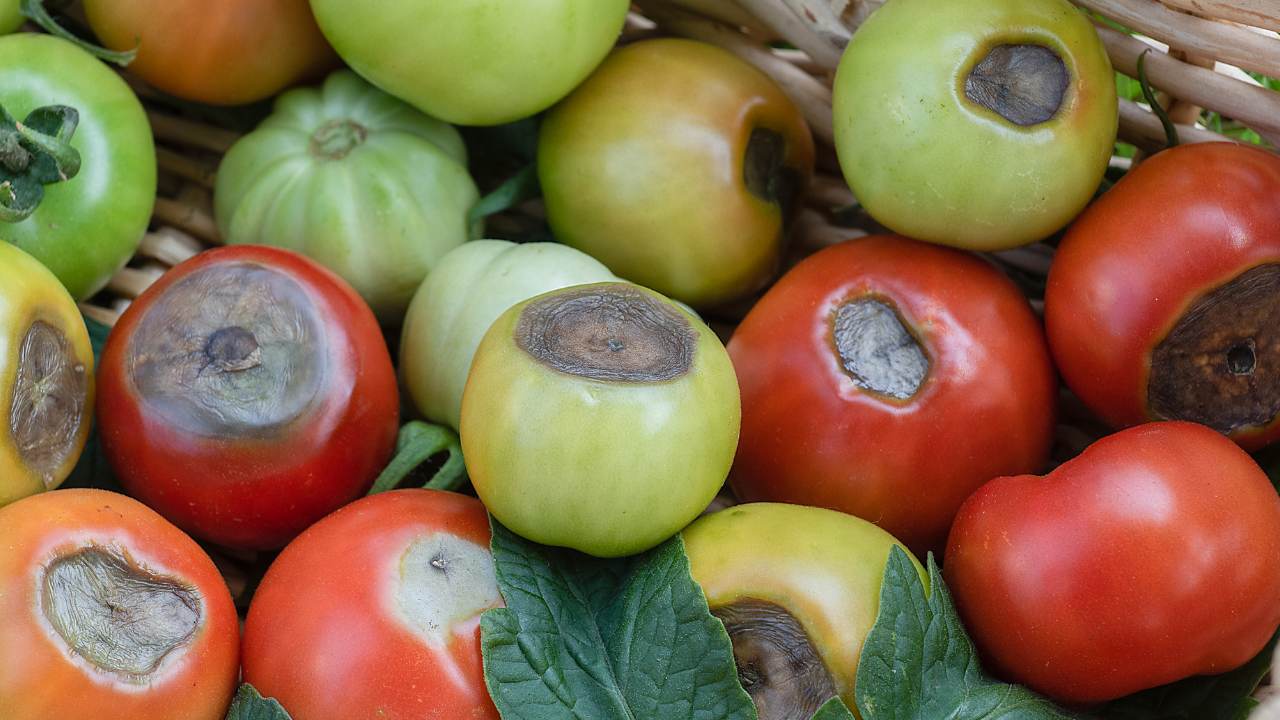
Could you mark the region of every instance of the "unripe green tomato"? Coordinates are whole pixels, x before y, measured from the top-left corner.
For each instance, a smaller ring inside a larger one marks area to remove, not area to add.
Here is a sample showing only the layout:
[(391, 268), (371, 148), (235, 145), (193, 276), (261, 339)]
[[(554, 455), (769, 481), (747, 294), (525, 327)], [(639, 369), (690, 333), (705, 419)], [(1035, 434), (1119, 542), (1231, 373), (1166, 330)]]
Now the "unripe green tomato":
[(24, 23), (24, 18), (21, 14), (19, 9), (20, 5), (20, 0), (0, 0), (0, 34), (6, 34), (17, 30)]
[(546, 116), (539, 139), (538, 168), (550, 225), (557, 239), (599, 259), (619, 275), (700, 309), (740, 299), (766, 284), (779, 265), (788, 222), (812, 172), (814, 151), (811, 133), (800, 111), (770, 78), (724, 49), (684, 39), (659, 39), (632, 44), (615, 51), (585, 83)]
[(899, 233), (922, 240), (976, 250), (1004, 249), (1043, 239), (1065, 226), (1085, 207), (1098, 189), (1113, 149), (1119, 119), (1114, 74), (1106, 51), (1088, 17), (1066, 0), (889, 0), (856, 33), (840, 63), (834, 86), (834, 119), (837, 151), (844, 175), (860, 202), (876, 220)]
[(218, 225), (227, 243), (272, 245), (301, 252), (339, 274), (357, 290), (384, 324), (398, 325), (414, 293), (436, 261), (472, 236), (467, 216), (479, 195), (466, 167), (466, 150), (456, 129), (373, 87), (348, 70), (332, 73), (321, 88), (293, 89), (278, 98), (273, 115), (232, 147), (219, 168), (214, 201)]
[(928, 576), (902, 544), (887, 532), (863, 519), (826, 509), (774, 503), (753, 503), (733, 507), (700, 518), (682, 533), (693, 576), (706, 595), (711, 612), (724, 622), (733, 642), (739, 672), (763, 719), (812, 717), (820, 706), (837, 694), (853, 709), (856, 674), (863, 644), (878, 616), (880, 592), (887, 560), (894, 545), (907, 552), (928, 589)]
[(629, 0), (400, 0), (373, 4), (344, 0), (311, 0), (312, 9), (324, 34), (343, 59), (366, 79), (427, 113), (461, 125), (498, 125), (533, 115), (559, 101), (590, 73), (617, 41), (629, 8)]
[(540, 544), (569, 547), (600, 557), (626, 556), (651, 548), (679, 531), (705, 509), (724, 482), (736, 448), (741, 414), (738, 387), (729, 356), (714, 333), (693, 315), (654, 291), (621, 282), (570, 287), (543, 294), (507, 310), (489, 329), (475, 355), (463, 397), (460, 435), (468, 472), (478, 495), (494, 516), (513, 531)]
[(521, 301), (561, 287), (618, 280), (604, 265), (577, 250), (555, 243), (517, 244), (500, 240), (479, 240), (468, 242), (448, 253), (434, 268), (415, 295), (405, 319), (400, 350), (400, 371), (403, 385), (420, 412), (428, 419), (458, 429), (464, 388), (474, 353), (491, 324), (507, 309)]

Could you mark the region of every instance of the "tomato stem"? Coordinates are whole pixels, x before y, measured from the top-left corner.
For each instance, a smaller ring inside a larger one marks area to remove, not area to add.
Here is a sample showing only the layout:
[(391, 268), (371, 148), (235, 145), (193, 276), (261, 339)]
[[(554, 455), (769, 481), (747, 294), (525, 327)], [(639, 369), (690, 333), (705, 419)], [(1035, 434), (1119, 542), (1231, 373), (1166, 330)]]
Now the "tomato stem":
[(1166, 149), (1178, 146), (1180, 142), (1178, 131), (1165, 108), (1160, 103), (1148, 79), (1145, 67), (1145, 57), (1152, 51), (1149, 47), (1141, 53), (1137, 62), (1137, 69), (1138, 79), (1144, 98), (1160, 121), (1166, 134), (1167, 145)]
[(138, 48), (126, 51), (113, 51), (83, 40), (60, 25), (47, 10), (44, 5), (44, 0), (21, 0), (20, 10), (24, 16), (34, 22), (47, 32), (55, 36), (71, 42), (98, 58), (104, 61), (113, 63), (123, 67), (129, 65), (136, 57)]

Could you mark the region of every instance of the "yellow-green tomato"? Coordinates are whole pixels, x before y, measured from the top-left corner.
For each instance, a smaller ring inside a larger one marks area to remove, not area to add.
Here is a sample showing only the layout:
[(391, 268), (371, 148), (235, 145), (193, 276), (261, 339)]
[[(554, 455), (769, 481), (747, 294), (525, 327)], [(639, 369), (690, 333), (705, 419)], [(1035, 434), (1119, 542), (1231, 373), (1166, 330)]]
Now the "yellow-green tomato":
[(492, 322), (514, 304), (554, 289), (581, 284), (618, 280), (604, 265), (575, 249), (555, 243), (517, 244), (500, 240), (479, 240), (468, 242), (448, 253), (434, 268), (415, 295), (405, 319), (400, 350), (400, 371), (403, 385), (420, 412), (430, 420), (459, 428), (464, 386), (475, 351)]
[[(863, 643), (877, 617), (883, 575), (891, 548), (896, 545), (911, 555), (894, 537), (870, 522), (832, 510), (784, 504), (760, 503), (732, 507), (699, 519), (682, 532), (693, 576), (703, 589), (712, 613), (723, 621), (733, 643), (740, 678), (754, 699), (761, 720), (811, 717), (827, 700), (838, 695), (854, 708), (855, 677)], [(924, 582), (929, 582), (923, 568), (912, 558)]]
[(489, 329), (476, 352), (463, 396), (460, 433), (467, 469), (479, 497), (497, 519), (519, 535), (543, 544), (573, 548), (600, 557), (626, 556), (649, 549), (678, 532), (706, 508), (724, 482), (736, 448), (740, 419), (739, 391), (729, 356), (713, 332), (692, 314), (653, 291), (622, 282), (573, 286), (540, 295), (507, 310)]
[(812, 172), (814, 151), (811, 133), (798, 109), (772, 80), (725, 50), (680, 38), (638, 42), (615, 51), (568, 99), (550, 112), (542, 128), (538, 153), (538, 169), (550, 224), (557, 239), (597, 258), (621, 276), (698, 308), (735, 300), (761, 287), (777, 270), (789, 215)]
[(5, 34), (10, 33), (18, 29), (23, 24), (24, 19), (19, 10), (20, 0), (0, 0), (0, 34)]
[(975, 250), (1004, 249), (1043, 239), (1068, 224), (1094, 196), (1106, 169), (1116, 136), (1118, 117), (1114, 74), (1104, 48), (1088, 17), (1066, 0), (890, 0), (858, 29), (840, 64), (834, 85), (834, 122), (839, 162), (854, 194), (875, 219), (899, 233), (919, 239)]
[(93, 404), (94, 381), (92, 349), (84, 321), (73, 299), (55, 276), (31, 256), (11, 244), (0, 242), (0, 419), (4, 420), (0, 436), (0, 506), (60, 485), (72, 471), (87, 441)]
[(629, 8), (629, 0), (401, 0), (373, 3), (346, 0), (311, 0), (311, 7), (326, 38), (350, 66), (373, 83), (431, 115), (461, 125), (497, 125), (536, 114), (560, 100), (589, 75), (617, 40)]
[(466, 167), (466, 152), (460, 134), (446, 123), (423, 114), (345, 70), (330, 75), (321, 88), (292, 89), (277, 100), (274, 113), (230, 149), (219, 168), (214, 201), (218, 224), (228, 244), (266, 244), (301, 252), (339, 274), (357, 290), (385, 325), (398, 325), (417, 287), (443, 255), (472, 237), (467, 215), (479, 195)]

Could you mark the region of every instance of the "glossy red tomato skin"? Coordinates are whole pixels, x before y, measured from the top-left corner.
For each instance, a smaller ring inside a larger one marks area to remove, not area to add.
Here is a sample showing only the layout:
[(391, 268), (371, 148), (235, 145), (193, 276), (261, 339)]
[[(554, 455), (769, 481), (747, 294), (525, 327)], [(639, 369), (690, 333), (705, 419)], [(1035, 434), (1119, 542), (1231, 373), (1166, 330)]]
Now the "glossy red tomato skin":
[(1135, 427), (1103, 439), (1047, 476), (1000, 477), (981, 488), (963, 505), (950, 535), (945, 575), (962, 616), (986, 662), (1000, 674), (1064, 702), (1094, 704), (1193, 675), (1222, 673), (1245, 663), (1264, 647), (1280, 620), (1280, 499), (1260, 468), (1237, 446), (1207, 427), (1185, 422), (1163, 422)]
[[(93, 718), (97, 720), (136, 720), (140, 718), (182, 718), (186, 720), (222, 720), (235, 690), (239, 664), (239, 624), (232, 598), (214, 563), (195, 542), (140, 502), (119, 494), (95, 489), (61, 489), (25, 498), (0, 509), (0, 640), (0, 716), (8, 720), (49, 720), (55, 718)], [(127, 684), (85, 662), (55, 635), (41, 609), (39, 591), (47, 564), (56, 557), (92, 546), (115, 548), (152, 571), (181, 582), (202, 596), (204, 618), (192, 638), (142, 684)]]
[(480, 646), (479, 614), (457, 629), (447, 650), (429, 648), (392, 616), (385, 582), (411, 539), (424, 533), (444, 532), (485, 548), (489, 547), (488, 515), (478, 500), (457, 494), (430, 490), (400, 490), (379, 494), (353, 503), (308, 529), (284, 550), (270, 568), (256, 593), (246, 620), (243, 649), (244, 679), (266, 695), (277, 698), (296, 720), (324, 720), (328, 718), (457, 718), (495, 720), (499, 717), (485, 689)]
[[(1161, 153), (1142, 163), (1080, 216), (1064, 238), (1051, 269), (1045, 299), (1045, 323), (1054, 359), (1065, 381), (1084, 402), (1114, 428), (1123, 428), (1159, 419), (1147, 409), (1151, 353), (1197, 298), (1258, 265), (1280, 262), (1280, 159), (1270, 152), (1231, 143), (1184, 145)], [(1265, 427), (1237, 431), (1231, 436), (1246, 449), (1257, 449), (1280, 438), (1280, 420)]]
[[(742, 391), (742, 433), (730, 481), (740, 499), (829, 507), (876, 522), (919, 554), (942, 546), (955, 511), (971, 492), (995, 475), (1040, 470), (1051, 446), (1056, 404), (1056, 380), (1038, 321), (1020, 291), (993, 267), (966, 253), (895, 237), (862, 238), (823, 250), (796, 266), (767, 293), (744, 320), (728, 345)], [(893, 300), (932, 361), (929, 375), (916, 396), (898, 402), (859, 389), (844, 370), (832, 342), (831, 315), (843, 300), (870, 294)]]
[[(103, 450), (125, 489), (192, 535), (224, 546), (248, 549), (275, 549), (283, 546), (307, 526), (366, 492), (393, 453), (398, 425), (398, 392), (389, 353), (373, 313), (353, 289), (329, 270), (295, 252), (274, 248), (246, 245), (209, 250), (169, 271), (130, 306), (107, 339), (99, 374), (98, 425)], [(191, 434), (165, 420), (138, 393), (128, 369), (128, 344), (147, 309), (172, 285), (192, 273), (219, 263), (257, 263), (283, 272), (302, 286), (326, 323), (331, 373), (322, 393), (301, 418), (267, 437), (218, 438)]]

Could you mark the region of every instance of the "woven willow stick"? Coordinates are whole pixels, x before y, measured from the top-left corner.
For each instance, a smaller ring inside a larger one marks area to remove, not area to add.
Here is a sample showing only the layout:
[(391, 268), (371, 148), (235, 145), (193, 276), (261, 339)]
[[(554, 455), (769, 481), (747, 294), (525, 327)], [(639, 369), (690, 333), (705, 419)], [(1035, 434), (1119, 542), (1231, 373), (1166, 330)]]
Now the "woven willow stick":
[(670, 0), (671, 4), (696, 14), (722, 23), (731, 27), (744, 28), (757, 35), (763, 40), (773, 40), (776, 34), (757, 18), (745, 10), (733, 0)]
[[(1146, 150), (1159, 150), (1165, 146), (1166, 139), (1163, 127), (1158, 119), (1152, 112), (1133, 102), (1121, 99), (1120, 104), (1120, 138)], [(1178, 125), (1179, 138), (1184, 144), (1210, 142), (1235, 141), (1227, 137), (1203, 128), (1186, 125)]]
[[(833, 69), (837, 66), (850, 33), (841, 22), (835, 22), (834, 27), (830, 24), (830, 8), (824, 16), (816, 14), (810, 15), (805, 13), (803, 7), (798, 13), (795, 6), (807, 4), (802, 0), (737, 0), (740, 5), (778, 33), (782, 37), (806, 53), (823, 68)], [(817, 0), (812, 0), (811, 5), (820, 5)]]
[(213, 189), (215, 184), (216, 170), (211, 164), (186, 154), (179, 153), (162, 146), (157, 146), (156, 151), (158, 165), (161, 170), (168, 171), (181, 178), (193, 181), (206, 188)]
[(185, 204), (176, 200), (161, 197), (157, 198), (153, 214), (156, 220), (176, 227), (201, 240), (215, 244), (222, 243), (214, 219), (203, 210), (191, 204)]
[(1153, 0), (1073, 0), (1076, 4), (1102, 14), (1126, 26), (1162, 41), (1172, 47), (1198, 55), (1208, 55), (1226, 63), (1274, 77), (1280, 77), (1280, 40), (1244, 27), (1201, 18), (1170, 9)]
[(157, 138), (173, 143), (207, 150), (224, 155), (241, 136), (235, 132), (159, 112), (149, 111), (146, 115)]
[(1208, 18), (1216, 18), (1280, 32), (1280, 4), (1273, 0), (1161, 0), (1165, 5)]
[[(1225, 116), (1265, 133), (1280, 132), (1280, 94), (1259, 86), (1250, 85), (1208, 69), (1182, 62), (1162, 52), (1154, 51), (1146, 56), (1146, 70), (1151, 83), (1179, 98), (1203, 107), (1209, 107)], [(1118, 71), (1136, 78), (1138, 57), (1146, 50), (1152, 49), (1147, 44), (1133, 37), (1100, 25), (1098, 30)]]

